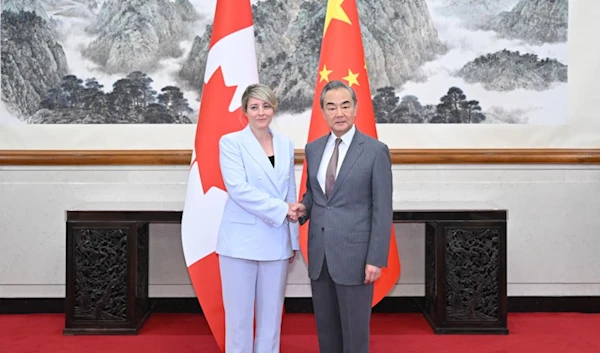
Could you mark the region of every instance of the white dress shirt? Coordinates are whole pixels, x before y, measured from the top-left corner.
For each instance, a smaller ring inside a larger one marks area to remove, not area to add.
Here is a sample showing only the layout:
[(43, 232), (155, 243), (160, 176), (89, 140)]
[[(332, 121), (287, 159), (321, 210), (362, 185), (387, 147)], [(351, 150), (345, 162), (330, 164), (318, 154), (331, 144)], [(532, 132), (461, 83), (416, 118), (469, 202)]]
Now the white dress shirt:
[[(325, 191), (326, 170), (334, 150), (335, 146), (335, 141), (337, 137), (331, 132), (326, 144), (321, 161), (317, 175), (317, 179), (323, 191)], [(351, 129), (345, 134), (341, 136), (342, 141), (338, 147), (339, 151), (338, 161), (337, 165), (336, 174), (336, 179), (345, 157), (356, 130), (354, 124)]]

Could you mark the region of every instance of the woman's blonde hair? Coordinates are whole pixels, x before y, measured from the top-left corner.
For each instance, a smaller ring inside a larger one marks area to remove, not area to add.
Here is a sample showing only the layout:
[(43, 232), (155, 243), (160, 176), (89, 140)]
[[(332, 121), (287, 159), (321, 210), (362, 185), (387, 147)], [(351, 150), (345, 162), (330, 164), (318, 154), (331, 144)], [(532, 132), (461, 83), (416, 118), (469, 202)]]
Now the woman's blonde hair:
[(275, 93), (268, 86), (261, 84), (252, 84), (247, 87), (244, 92), (242, 96), (242, 109), (244, 113), (247, 113), (247, 107), (249, 99), (252, 98), (258, 99), (264, 101), (268, 103), (275, 109), (277, 105), (277, 99)]

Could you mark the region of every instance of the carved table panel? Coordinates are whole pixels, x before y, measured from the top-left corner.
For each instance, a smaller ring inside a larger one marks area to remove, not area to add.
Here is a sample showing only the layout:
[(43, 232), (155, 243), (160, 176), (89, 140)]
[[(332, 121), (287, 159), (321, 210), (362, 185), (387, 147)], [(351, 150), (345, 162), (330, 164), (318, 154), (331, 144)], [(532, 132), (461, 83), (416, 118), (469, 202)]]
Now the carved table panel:
[(507, 334), (506, 233), (507, 211), (495, 208), (491, 205), (474, 203), (458, 204), (454, 203), (446, 205), (440, 203), (428, 204), (395, 204), (394, 222), (399, 223), (419, 222), (425, 224), (425, 301), (423, 312), (435, 333), (488, 333)]
[[(171, 210), (163, 205), (154, 205), (146, 203), (141, 205), (129, 205), (120, 211), (117, 204), (97, 204), (89, 210), (84, 207), (66, 213), (67, 256), (66, 261), (66, 301), (64, 334), (136, 334), (142, 326), (150, 313), (148, 293), (149, 237), (149, 222), (178, 223), (181, 218), (181, 211)], [(105, 209), (112, 211), (101, 211)]]

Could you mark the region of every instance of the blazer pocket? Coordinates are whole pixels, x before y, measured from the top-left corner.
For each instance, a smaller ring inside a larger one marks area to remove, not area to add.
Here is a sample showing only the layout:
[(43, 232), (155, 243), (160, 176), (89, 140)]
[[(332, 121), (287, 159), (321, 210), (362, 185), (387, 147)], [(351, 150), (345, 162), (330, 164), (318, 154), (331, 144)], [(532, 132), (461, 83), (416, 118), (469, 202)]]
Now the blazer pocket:
[(255, 224), (256, 220), (256, 216), (253, 215), (249, 213), (243, 212), (234, 212), (236, 213), (231, 213), (231, 215), (229, 218), (231, 223), (251, 224)]
[(350, 232), (346, 233), (346, 238), (348, 242), (353, 243), (368, 243), (370, 238), (370, 232)]

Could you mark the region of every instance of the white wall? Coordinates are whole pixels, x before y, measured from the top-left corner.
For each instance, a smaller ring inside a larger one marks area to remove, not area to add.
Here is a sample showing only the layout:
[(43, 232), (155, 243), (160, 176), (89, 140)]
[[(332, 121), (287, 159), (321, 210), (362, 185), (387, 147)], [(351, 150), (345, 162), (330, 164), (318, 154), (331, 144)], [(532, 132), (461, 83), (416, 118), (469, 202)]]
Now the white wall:
[[(549, 296), (600, 295), (600, 166), (444, 166), (411, 165), (394, 167), (394, 199), (413, 201), (492, 201), (509, 209), (508, 238), (508, 296)], [(65, 297), (65, 233), (64, 210), (82, 202), (109, 201), (184, 201), (188, 167), (0, 167), (0, 297)], [(155, 297), (194, 297), (187, 273), (181, 247), (179, 225), (156, 224), (151, 227), (150, 248), (150, 296)], [(396, 227), (403, 272), (399, 282), (390, 296), (419, 296), (424, 294), (424, 227), (420, 224), (403, 224)], [(300, 257), (291, 270), (287, 295), (291, 297), (311, 296), (305, 266)], [(297, 165), (298, 183), (301, 170)]]

